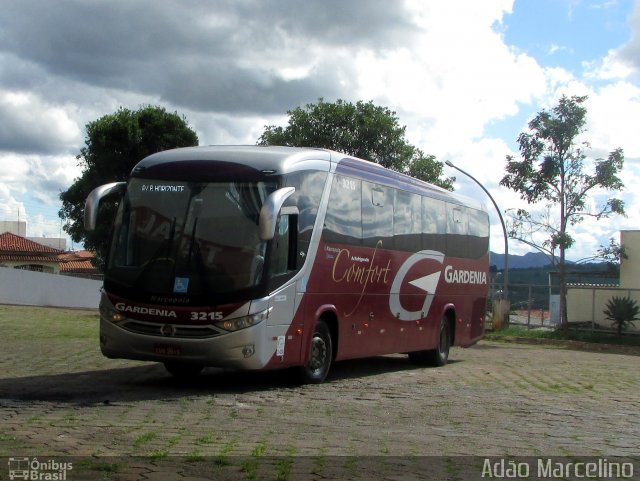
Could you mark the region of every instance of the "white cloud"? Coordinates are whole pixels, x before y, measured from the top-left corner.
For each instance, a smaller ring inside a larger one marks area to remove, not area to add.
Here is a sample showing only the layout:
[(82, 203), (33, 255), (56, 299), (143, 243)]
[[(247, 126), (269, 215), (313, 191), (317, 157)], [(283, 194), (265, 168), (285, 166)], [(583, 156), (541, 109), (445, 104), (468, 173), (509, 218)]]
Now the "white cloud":
[(593, 148), (603, 152), (609, 152), (618, 147), (623, 147), (626, 157), (640, 158), (640, 137), (638, 133), (638, 119), (640, 119), (640, 88), (636, 85), (626, 81), (617, 81), (617, 82), (605, 85), (589, 94), (589, 98), (586, 105), (588, 110), (588, 130), (587, 135)]
[[(624, 78), (631, 73), (629, 69), (633, 70), (637, 78), (640, 71), (640, 3), (636, 0), (634, 9), (628, 19), (628, 22), (631, 29), (631, 36), (629, 41), (620, 47), (612, 50), (604, 61), (603, 73), (611, 74), (617, 72), (619, 76), (614, 78)], [(606, 76), (602, 78), (612, 78)]]
[[(517, 118), (526, 129), (526, 115), (552, 106), (560, 94), (588, 94), (589, 129), (587, 136), (599, 156), (621, 145), (627, 157), (625, 198), (630, 206), (637, 206), (640, 145), (633, 127), (640, 115), (640, 95), (636, 81), (639, 65), (640, 1), (629, 21), (634, 33), (626, 46), (611, 49), (607, 57), (590, 63), (585, 77), (561, 67), (545, 68), (532, 56), (506, 44), (501, 24), (514, 7), (514, 0), (484, 2), (460, 0), (388, 2), (380, 0), (362, 3), (339, 0), (256, 2), (217, 2), (215, 13), (208, 2), (196, 2), (189, 8), (162, 1), (91, 3), (80, 5), (64, 0), (42, 7), (41, 15), (33, 16), (31, 0), (9, 2), (0, 26), (9, 43), (0, 56), (0, 186), (0, 206), (11, 211), (28, 195), (32, 203), (25, 204), (34, 228), (45, 233), (36, 205), (55, 206), (60, 189), (66, 189), (80, 172), (75, 157), (83, 146), (84, 125), (123, 106), (134, 109), (147, 102), (184, 114), (203, 144), (253, 144), (268, 124), (285, 124), (285, 111), (318, 98), (374, 101), (396, 111), (410, 142), (442, 160), (449, 159), (472, 174), (488, 188), (500, 206), (527, 206), (515, 193), (499, 186), (507, 154), (517, 155), (514, 138), (487, 138), (488, 125)], [(594, 246), (587, 239), (589, 232), (599, 235), (622, 226), (640, 226), (634, 207), (629, 219), (584, 223), (577, 234), (586, 251)], [(464, 194), (483, 199), (484, 194), (460, 174), (446, 171), (458, 177), (457, 188)], [(501, 228), (493, 216), (494, 249), (501, 251)], [(512, 245), (514, 253), (529, 251), (528, 246)], [(565, 48), (556, 44), (555, 53)], [(69, 24), (80, 28), (59, 28)]]
[(74, 156), (70, 155), (47, 156), (42, 155), (3, 154), (0, 157), (0, 162), (5, 168), (0, 170), (0, 184), (8, 191), (21, 195), (27, 194), (42, 201), (46, 204), (54, 204), (58, 201), (57, 196), (62, 190), (66, 190), (71, 183), (81, 173)]
[(54, 152), (72, 148), (80, 142), (80, 130), (77, 124), (70, 116), (63, 106), (51, 105), (39, 97), (29, 92), (0, 90), (0, 118), (5, 120), (0, 126), (0, 150), (26, 153), (37, 152)]
[(3, 220), (12, 221), (25, 220), (25, 209), (24, 204), (16, 199), (7, 185), (0, 182), (0, 221)]
[(511, 2), (442, 2), (409, 2), (415, 21), (421, 28), (411, 48), (360, 51), (354, 60), (359, 73), (358, 90), (362, 98), (373, 99), (397, 110), (401, 119), (409, 125), (408, 134), (413, 141), (430, 152), (439, 152), (449, 149), (453, 139), (471, 139), (481, 136), (488, 121), (505, 118), (518, 112), (518, 103), (527, 103), (544, 94), (548, 82), (546, 74), (534, 59), (507, 46), (499, 32), (493, 27), (511, 10)]

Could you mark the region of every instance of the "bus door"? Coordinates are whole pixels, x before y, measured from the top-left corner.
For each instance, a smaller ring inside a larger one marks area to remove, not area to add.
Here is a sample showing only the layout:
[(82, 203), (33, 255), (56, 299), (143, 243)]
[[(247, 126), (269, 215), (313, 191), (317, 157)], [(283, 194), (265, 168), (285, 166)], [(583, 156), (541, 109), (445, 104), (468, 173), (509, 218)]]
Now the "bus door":
[(275, 342), (277, 362), (284, 364), (298, 363), (300, 359), (302, 336), (297, 333), (298, 329), (303, 329), (303, 325), (293, 324), (294, 316), (300, 301), (297, 297), (296, 288), (296, 283), (291, 281), (302, 265), (298, 252), (298, 207), (283, 207), (279, 214), (271, 247), (268, 266), (268, 279), (270, 296), (269, 301), (270, 313), (267, 322), (268, 341)]

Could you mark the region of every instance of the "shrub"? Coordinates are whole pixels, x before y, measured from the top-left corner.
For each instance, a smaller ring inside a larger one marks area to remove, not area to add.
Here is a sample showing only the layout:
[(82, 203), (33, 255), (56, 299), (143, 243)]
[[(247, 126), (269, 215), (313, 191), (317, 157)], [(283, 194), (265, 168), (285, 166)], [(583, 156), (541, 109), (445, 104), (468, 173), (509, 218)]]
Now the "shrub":
[(634, 321), (639, 320), (640, 311), (640, 307), (636, 301), (631, 299), (628, 297), (620, 297), (614, 296), (607, 302), (605, 310), (603, 311), (607, 320), (612, 320), (617, 330), (618, 335), (621, 336), (623, 331), (627, 329)]

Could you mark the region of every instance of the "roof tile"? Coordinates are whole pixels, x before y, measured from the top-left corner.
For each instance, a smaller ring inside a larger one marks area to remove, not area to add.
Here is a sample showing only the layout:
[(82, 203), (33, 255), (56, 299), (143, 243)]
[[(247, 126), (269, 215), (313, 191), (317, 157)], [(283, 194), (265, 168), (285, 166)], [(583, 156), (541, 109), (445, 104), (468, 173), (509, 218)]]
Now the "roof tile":
[(0, 252), (23, 253), (33, 254), (34, 253), (41, 253), (58, 254), (62, 251), (38, 243), (8, 232), (0, 233)]

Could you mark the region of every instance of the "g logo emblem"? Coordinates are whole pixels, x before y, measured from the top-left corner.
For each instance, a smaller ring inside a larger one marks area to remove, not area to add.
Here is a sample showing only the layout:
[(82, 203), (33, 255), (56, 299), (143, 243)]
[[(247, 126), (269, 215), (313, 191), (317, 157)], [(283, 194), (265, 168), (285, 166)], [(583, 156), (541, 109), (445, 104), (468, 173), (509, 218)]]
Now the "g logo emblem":
[(441, 273), (441, 269), (431, 274), (409, 281), (410, 284), (424, 291), (426, 295), (422, 309), (415, 311), (408, 311), (400, 304), (400, 290), (403, 283), (408, 272), (416, 263), (427, 260), (433, 260), (442, 265), (444, 258), (444, 254), (440, 252), (429, 250), (424, 250), (413, 254), (404, 262), (398, 271), (393, 281), (389, 297), (389, 306), (391, 313), (400, 320), (407, 321), (415, 321), (426, 317), (430, 308)]

